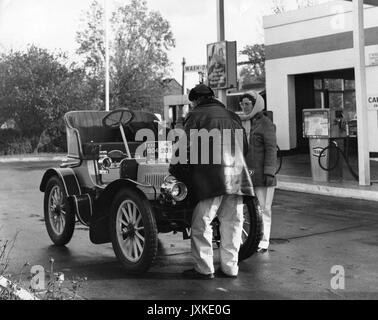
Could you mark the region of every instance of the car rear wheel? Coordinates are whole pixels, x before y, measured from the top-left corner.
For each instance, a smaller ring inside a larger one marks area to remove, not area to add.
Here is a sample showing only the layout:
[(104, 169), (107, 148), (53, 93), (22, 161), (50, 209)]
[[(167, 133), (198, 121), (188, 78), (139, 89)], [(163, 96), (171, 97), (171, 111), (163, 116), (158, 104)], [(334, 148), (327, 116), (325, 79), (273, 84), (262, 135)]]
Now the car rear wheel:
[(44, 215), (46, 228), (53, 243), (58, 246), (65, 246), (71, 239), (74, 231), (75, 223), (75, 216), (70, 207), (67, 199), (62, 181), (58, 177), (54, 176), (48, 181), (44, 197)]
[(123, 265), (127, 272), (135, 274), (146, 272), (153, 263), (156, 257), (158, 248), (158, 233), (155, 218), (151, 206), (146, 198), (141, 196), (136, 190), (130, 189), (122, 189), (115, 197), (112, 204), (110, 222), (110, 232), (113, 248), (116, 255)]
[(242, 244), (239, 251), (239, 261), (243, 261), (251, 256), (257, 251), (259, 243), (262, 237), (263, 225), (262, 214), (260, 206), (257, 198), (245, 197), (244, 204), (244, 211), (243, 213), (244, 219), (242, 237)]

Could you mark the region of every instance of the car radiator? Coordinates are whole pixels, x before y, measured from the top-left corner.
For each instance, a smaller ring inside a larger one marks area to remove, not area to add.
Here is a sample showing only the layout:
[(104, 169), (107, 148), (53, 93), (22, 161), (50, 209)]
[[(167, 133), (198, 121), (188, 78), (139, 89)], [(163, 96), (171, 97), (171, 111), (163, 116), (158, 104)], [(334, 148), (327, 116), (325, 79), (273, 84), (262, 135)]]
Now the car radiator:
[(149, 173), (150, 174), (146, 174), (144, 178), (144, 183), (149, 184), (150, 184), (156, 187), (160, 187), (163, 184), (164, 180), (164, 179), (167, 175), (166, 173), (162, 174), (162, 173), (157, 174), (153, 174)]

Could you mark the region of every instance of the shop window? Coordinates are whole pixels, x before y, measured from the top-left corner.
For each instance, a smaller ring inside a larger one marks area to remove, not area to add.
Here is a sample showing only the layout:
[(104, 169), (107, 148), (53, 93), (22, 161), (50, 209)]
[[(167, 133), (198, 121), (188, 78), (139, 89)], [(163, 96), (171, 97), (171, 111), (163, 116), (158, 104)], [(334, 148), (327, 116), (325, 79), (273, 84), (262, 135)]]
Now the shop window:
[(314, 89), (317, 90), (322, 90), (323, 88), (323, 86), (322, 79), (314, 79)]
[(344, 89), (343, 86), (343, 79), (324, 79), (324, 89), (326, 89), (330, 91), (339, 91)]
[(315, 91), (315, 108), (322, 108), (322, 102), (321, 95), (321, 91)]
[(347, 90), (355, 90), (355, 80), (345, 80), (344, 85), (344, 89)]
[(343, 109), (344, 107), (344, 105), (343, 92), (329, 92), (329, 108), (332, 109)]
[(344, 116), (347, 120), (351, 120), (355, 118), (356, 112), (355, 82), (355, 80), (333, 79), (314, 79), (315, 108), (322, 108), (322, 93), (326, 90), (328, 91), (328, 95), (329, 107), (333, 109), (335, 108), (340, 109), (338, 108), (344, 109)]
[(354, 120), (356, 117), (356, 98), (355, 91), (347, 91), (345, 92), (344, 93), (344, 117), (345, 117), (347, 121)]

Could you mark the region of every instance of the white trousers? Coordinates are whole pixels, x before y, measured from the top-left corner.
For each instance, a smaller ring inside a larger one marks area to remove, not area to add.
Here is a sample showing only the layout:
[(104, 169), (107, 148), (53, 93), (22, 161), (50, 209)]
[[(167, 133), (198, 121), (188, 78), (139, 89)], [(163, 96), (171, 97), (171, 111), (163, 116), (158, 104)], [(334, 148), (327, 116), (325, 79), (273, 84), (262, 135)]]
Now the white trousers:
[(262, 239), (259, 244), (259, 248), (268, 249), (270, 242), (271, 225), (272, 219), (272, 208), (271, 210), (275, 189), (275, 187), (255, 187), (255, 193), (259, 201), (261, 207), (263, 211), (263, 235)]
[(240, 248), (242, 235), (243, 223), (243, 197), (236, 195), (225, 195), (223, 196), (207, 199), (199, 202), (193, 211), (192, 225), (191, 244), (195, 270), (200, 273), (205, 274), (214, 273), (213, 254), (212, 242), (213, 238), (211, 223), (217, 214), (220, 224), (220, 234), (221, 238), (220, 247), (220, 256), (221, 268), (224, 273), (234, 276), (238, 274), (238, 253)]

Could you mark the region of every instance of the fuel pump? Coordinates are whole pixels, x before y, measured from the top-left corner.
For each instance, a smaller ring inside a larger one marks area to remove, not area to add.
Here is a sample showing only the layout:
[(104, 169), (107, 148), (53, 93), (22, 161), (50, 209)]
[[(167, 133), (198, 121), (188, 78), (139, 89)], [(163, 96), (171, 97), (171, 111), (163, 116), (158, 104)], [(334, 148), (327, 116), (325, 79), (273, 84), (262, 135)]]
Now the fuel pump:
[[(357, 173), (353, 169), (350, 164), (349, 159), (349, 148), (350, 138), (357, 136), (357, 119), (345, 120), (342, 113), (335, 118), (335, 123), (339, 123), (340, 130), (345, 130), (345, 137), (343, 142), (343, 146), (339, 144), (339, 145), (333, 140), (331, 139), (329, 146), (323, 149), (320, 154), (318, 159), (319, 165), (323, 170), (330, 172), (337, 169), (342, 170), (340, 156), (341, 155), (344, 159), (351, 174), (356, 181), (359, 181), (359, 177)], [(328, 164), (328, 167), (323, 166), (321, 159), (326, 153), (334, 154), (334, 165)]]
[(342, 164), (340, 160), (340, 154), (345, 158), (349, 167), (349, 163), (345, 154), (346, 140), (350, 131), (344, 116), (342, 109), (303, 109), (303, 133), (305, 138), (309, 138), (312, 177), (314, 181), (324, 182), (330, 180), (332, 171), (332, 179), (341, 179), (343, 175)]

